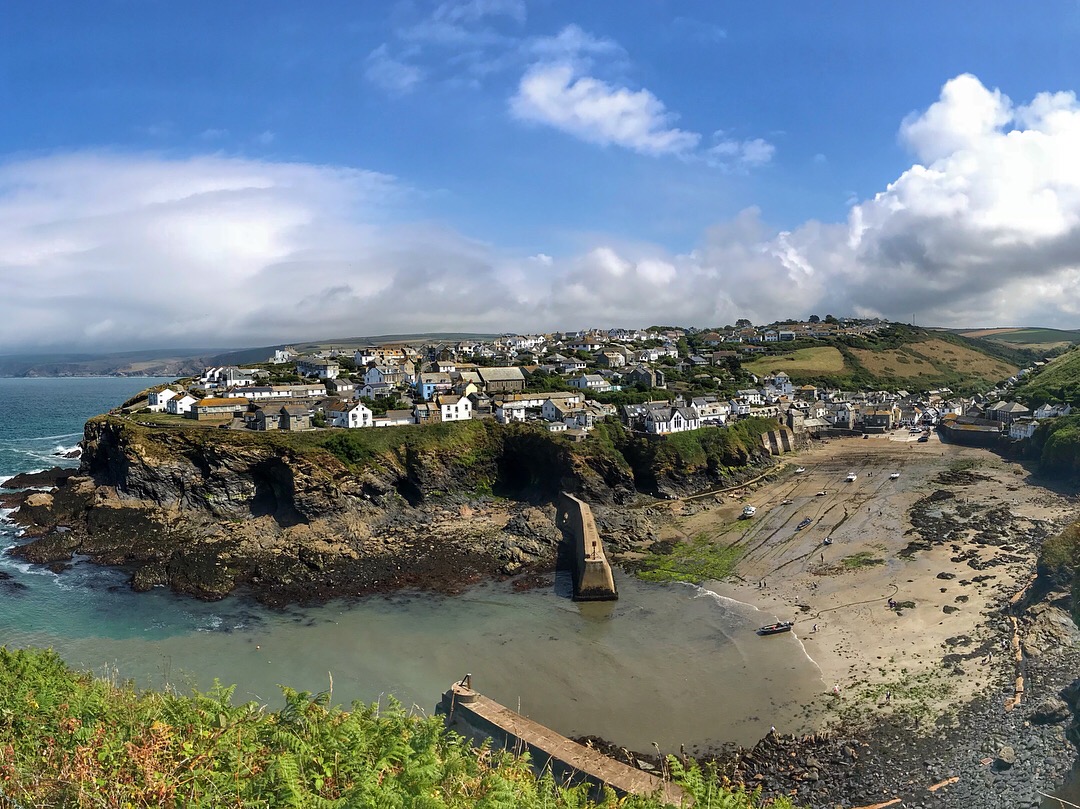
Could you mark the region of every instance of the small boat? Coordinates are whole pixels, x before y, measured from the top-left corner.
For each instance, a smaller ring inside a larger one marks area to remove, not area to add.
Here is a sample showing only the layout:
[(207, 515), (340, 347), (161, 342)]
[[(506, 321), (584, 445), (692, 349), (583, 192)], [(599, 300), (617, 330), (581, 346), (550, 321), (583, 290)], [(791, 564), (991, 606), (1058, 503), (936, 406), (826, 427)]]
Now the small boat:
[(805, 528), (811, 524), (812, 520), (808, 517), (806, 517), (797, 525), (795, 530), (799, 531)]
[(827, 546), (832, 544), (832, 540), (831, 537), (827, 537), (823, 539), (823, 544)]
[(770, 635), (790, 631), (794, 625), (794, 621), (784, 621), (760, 627), (756, 631), (758, 635)]
[(822, 497), (827, 495), (827, 490), (821, 490), (816, 493), (815, 496)]
[(853, 472), (849, 472), (844, 480), (847, 482), (854, 482), (857, 478), (857, 474)]
[(899, 472), (895, 472), (889, 475), (890, 479), (894, 480), (899, 479), (900, 475), (900, 473)]
[(756, 513), (756, 509), (753, 505), (749, 505), (743, 508), (742, 517), (747, 518), (753, 517)]
[(789, 505), (793, 503), (793, 499), (785, 499), (781, 501), (780, 505)]
[(805, 472), (806, 471), (804, 467), (801, 466), (795, 469), (795, 474), (801, 474)]

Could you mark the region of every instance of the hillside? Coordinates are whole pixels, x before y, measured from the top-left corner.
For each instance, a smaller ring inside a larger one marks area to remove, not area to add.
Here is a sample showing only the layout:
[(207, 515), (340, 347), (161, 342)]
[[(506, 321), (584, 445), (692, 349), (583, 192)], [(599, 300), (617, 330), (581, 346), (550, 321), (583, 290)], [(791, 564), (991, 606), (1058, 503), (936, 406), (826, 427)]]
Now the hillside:
[(994, 328), (958, 331), (961, 336), (976, 339), (980, 339), (1006, 345), (1014, 348), (1027, 349), (1042, 353), (1063, 349), (1080, 343), (1080, 330), (1065, 330), (1034, 327), (1030, 328)]
[(743, 363), (743, 368), (759, 376), (784, 371), (795, 383), (854, 389), (867, 388), (924, 390), (946, 386), (959, 393), (986, 390), (1015, 373), (1035, 358), (1030, 351), (941, 331), (932, 331), (901, 325), (893, 325), (877, 334), (862, 338), (847, 337), (781, 346), (774, 344), (769, 354)]
[(1025, 380), (1023, 384), (1017, 387), (1015, 393), (1016, 397), (1030, 406), (1036, 406), (1046, 403), (1067, 403), (1075, 407), (1080, 406), (1080, 349), (1073, 349), (1050, 361), (1046, 366)]

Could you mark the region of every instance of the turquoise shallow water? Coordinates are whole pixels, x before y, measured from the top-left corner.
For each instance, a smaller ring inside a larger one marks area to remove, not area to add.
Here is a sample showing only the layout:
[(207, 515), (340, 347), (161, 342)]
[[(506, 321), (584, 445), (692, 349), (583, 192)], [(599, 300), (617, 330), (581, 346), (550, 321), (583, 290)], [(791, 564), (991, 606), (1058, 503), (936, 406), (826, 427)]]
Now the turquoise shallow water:
[[(800, 731), (799, 708), (824, 690), (818, 672), (795, 635), (759, 639), (751, 630), (774, 617), (690, 585), (650, 585), (619, 574), (620, 601), (613, 604), (575, 604), (559, 594), (561, 587), (516, 593), (504, 584), (483, 585), (453, 598), (411, 593), (281, 611), (266, 610), (240, 597), (209, 604), (174, 596), (163, 589), (138, 595), (129, 590), (125, 573), (82, 563), (59, 575), (0, 556), (0, 566), (26, 589), (0, 588), (0, 642), (10, 645), (54, 647), (71, 665), (136, 681), (141, 686), (209, 686), (214, 679), (237, 684), (237, 698), (276, 704), (280, 684), (316, 692), (332, 686), (335, 702), (374, 701), (392, 696), (421, 710), (432, 711), (441, 691), (469, 671), (481, 691), (568, 735), (594, 733), (636, 749), (648, 749), (653, 741), (666, 748), (757, 740), (772, 724), (781, 730)], [(84, 419), (120, 402), (154, 380), (95, 378), (79, 379), (0, 380), (0, 477), (55, 464), (54, 451), (77, 444)], [(11, 525), (0, 525), (0, 541), (6, 548), (18, 541)]]

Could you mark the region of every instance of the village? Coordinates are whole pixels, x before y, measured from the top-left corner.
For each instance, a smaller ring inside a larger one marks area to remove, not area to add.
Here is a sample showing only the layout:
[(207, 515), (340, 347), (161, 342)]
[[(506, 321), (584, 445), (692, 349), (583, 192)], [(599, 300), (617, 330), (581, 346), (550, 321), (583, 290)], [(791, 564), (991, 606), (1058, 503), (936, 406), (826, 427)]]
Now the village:
[(757, 328), (745, 321), (720, 332), (655, 326), (646, 330), (611, 329), (537, 335), (507, 335), (488, 341), (474, 340), (389, 343), (351, 348), (326, 348), (302, 354), (285, 347), (251, 367), (226, 366), (207, 368), (202, 375), (150, 391), (148, 398), (126, 409), (149, 416), (152, 424), (180, 423), (181, 418), (216, 427), (260, 431), (399, 427), (476, 419), (534, 423), (581, 441), (599, 420), (616, 416), (631, 430), (658, 437), (753, 417), (771, 418), (808, 437), (883, 433), (901, 427), (940, 425), (961, 443), (985, 443), (1006, 436), (1020, 441), (1031, 436), (1039, 420), (1069, 413), (1069, 407), (1044, 405), (1034, 410), (1006, 398), (1012, 385), (1036, 368), (1028, 368), (984, 394), (958, 395), (948, 388), (925, 390), (847, 390), (795, 383), (782, 371), (759, 376), (742, 369), (742, 360), (781, 350), (780, 343), (871, 335), (890, 325), (881, 321), (839, 321), (829, 316), (829, 322), (808, 322), (781, 328)]

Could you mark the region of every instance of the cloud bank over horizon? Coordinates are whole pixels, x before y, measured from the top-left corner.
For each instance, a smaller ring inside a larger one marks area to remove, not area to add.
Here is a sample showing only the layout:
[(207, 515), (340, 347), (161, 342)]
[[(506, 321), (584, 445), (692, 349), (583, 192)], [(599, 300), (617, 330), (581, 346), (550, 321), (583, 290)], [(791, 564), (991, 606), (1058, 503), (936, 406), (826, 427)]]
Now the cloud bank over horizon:
[[(59, 346), (100, 350), (144, 347), (266, 344), (338, 336), (400, 332), (541, 330), (670, 322), (707, 326), (747, 317), (763, 322), (813, 313), (885, 317), (951, 326), (1032, 325), (1080, 326), (1080, 105), (1073, 93), (1042, 93), (1021, 104), (967, 74), (946, 82), (937, 101), (899, 123), (899, 140), (912, 153), (913, 165), (874, 196), (851, 206), (846, 222), (809, 222), (779, 233), (755, 207), (708, 229), (691, 249), (678, 253), (615, 235), (589, 237), (589, 245), (573, 256), (522, 255), (408, 214), (414, 190), (397, 178), (361, 169), (208, 155), (180, 159), (153, 154), (85, 151), (9, 160), (0, 165), (0, 344), (8, 352)], [(529, 115), (557, 109), (556, 96), (570, 94), (578, 105), (564, 112), (567, 129), (603, 118), (596, 103), (612, 88), (564, 72), (534, 74)], [(678, 142), (677, 131), (635, 125), (611, 130), (610, 140), (661, 151)], [(623, 95), (622, 121), (640, 109), (663, 117), (648, 96)]]

